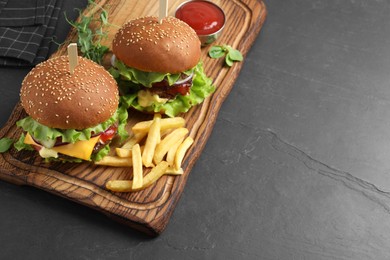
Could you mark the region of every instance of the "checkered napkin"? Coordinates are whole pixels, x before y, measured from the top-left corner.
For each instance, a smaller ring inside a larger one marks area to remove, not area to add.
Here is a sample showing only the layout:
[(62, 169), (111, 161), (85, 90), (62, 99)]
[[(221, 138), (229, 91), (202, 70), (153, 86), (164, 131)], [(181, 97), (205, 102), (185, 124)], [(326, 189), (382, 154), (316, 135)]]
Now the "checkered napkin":
[(0, 0), (0, 66), (33, 66), (40, 62), (44, 61), (48, 56), (50, 44), (51, 44), (62, 5), (62, 0)]

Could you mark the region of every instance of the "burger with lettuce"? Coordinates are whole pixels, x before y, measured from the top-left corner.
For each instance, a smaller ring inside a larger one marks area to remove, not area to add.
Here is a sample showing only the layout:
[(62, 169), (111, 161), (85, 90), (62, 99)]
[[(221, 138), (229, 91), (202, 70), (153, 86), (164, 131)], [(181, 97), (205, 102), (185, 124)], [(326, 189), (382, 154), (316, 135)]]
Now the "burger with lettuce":
[(215, 90), (211, 79), (205, 75), (201, 59), (201, 44), (194, 30), (184, 22), (174, 17), (165, 17), (161, 22), (155, 17), (150, 16), (132, 20), (123, 25), (118, 31), (113, 39), (112, 48), (114, 55), (112, 61), (113, 66), (109, 72), (117, 79), (124, 102), (128, 106), (147, 113), (161, 113), (172, 117), (180, 113), (186, 112), (193, 106), (199, 104)]
[(60, 56), (41, 63), (31, 70), (23, 80), (20, 92), (21, 103), (28, 116), (18, 121), (17, 126), (23, 129), (23, 133), (15, 144), (15, 148), (19, 150), (36, 150), (42, 158), (48, 161), (56, 160), (78, 162), (99, 160), (109, 152), (109, 143), (118, 134), (125, 139), (127, 133), (124, 128), (127, 120), (127, 111), (123, 108), (118, 108), (119, 96), (116, 81), (103, 67), (87, 59), (81, 57), (77, 58), (79, 62), (72, 75), (69, 70), (68, 56)]

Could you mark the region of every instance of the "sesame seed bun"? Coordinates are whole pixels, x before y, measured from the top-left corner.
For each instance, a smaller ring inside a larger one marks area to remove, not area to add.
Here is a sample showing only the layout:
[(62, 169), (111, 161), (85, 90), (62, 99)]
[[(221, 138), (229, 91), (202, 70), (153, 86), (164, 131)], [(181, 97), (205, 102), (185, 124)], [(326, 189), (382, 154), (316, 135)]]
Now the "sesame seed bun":
[(101, 66), (86, 58), (78, 57), (79, 64), (75, 67), (74, 75), (70, 74), (68, 56), (62, 56), (53, 58), (39, 64), (29, 72), (23, 81), (20, 93), (21, 103), (25, 110), (33, 119), (42, 124), (51, 128), (68, 129), (77, 129), (79, 130), (95, 126), (107, 120), (114, 114), (117, 109), (119, 100), (116, 82), (110, 74)]
[(200, 59), (201, 53), (201, 43), (195, 31), (188, 25), (184, 22), (174, 17), (165, 17), (160, 24), (157, 17), (142, 17), (128, 22), (117, 32), (114, 38), (112, 48), (116, 58), (125, 63), (128, 67), (132, 67), (142, 71), (150, 72), (169, 73), (180, 73), (196, 66)]

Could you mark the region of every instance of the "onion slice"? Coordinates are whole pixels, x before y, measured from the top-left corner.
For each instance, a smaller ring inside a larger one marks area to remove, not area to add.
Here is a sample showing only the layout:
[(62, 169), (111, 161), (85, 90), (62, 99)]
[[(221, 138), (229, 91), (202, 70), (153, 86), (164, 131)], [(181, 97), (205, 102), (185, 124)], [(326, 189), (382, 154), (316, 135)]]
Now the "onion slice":
[(114, 67), (115, 66), (116, 58), (115, 54), (113, 54), (110, 59), (111, 65)]
[(190, 75), (183, 79), (180, 79), (173, 84), (173, 86), (178, 85), (184, 84), (185, 83), (191, 80), (193, 76), (194, 73), (191, 73)]

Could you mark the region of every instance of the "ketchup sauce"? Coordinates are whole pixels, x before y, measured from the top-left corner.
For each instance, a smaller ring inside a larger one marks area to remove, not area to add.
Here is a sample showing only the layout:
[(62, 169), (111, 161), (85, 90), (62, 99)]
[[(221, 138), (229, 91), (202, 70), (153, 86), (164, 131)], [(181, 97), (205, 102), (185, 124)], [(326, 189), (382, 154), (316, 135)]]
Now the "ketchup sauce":
[(117, 132), (117, 127), (113, 125), (114, 126), (111, 126), (106, 130), (100, 134), (100, 140), (101, 142), (106, 143), (110, 140), (113, 139)]
[(176, 10), (175, 17), (187, 23), (191, 27), (193, 28), (198, 35), (205, 35), (212, 34), (220, 30), (224, 26), (225, 18), (223, 11), (217, 6), (210, 2), (206, 1), (190, 1), (185, 3)]

